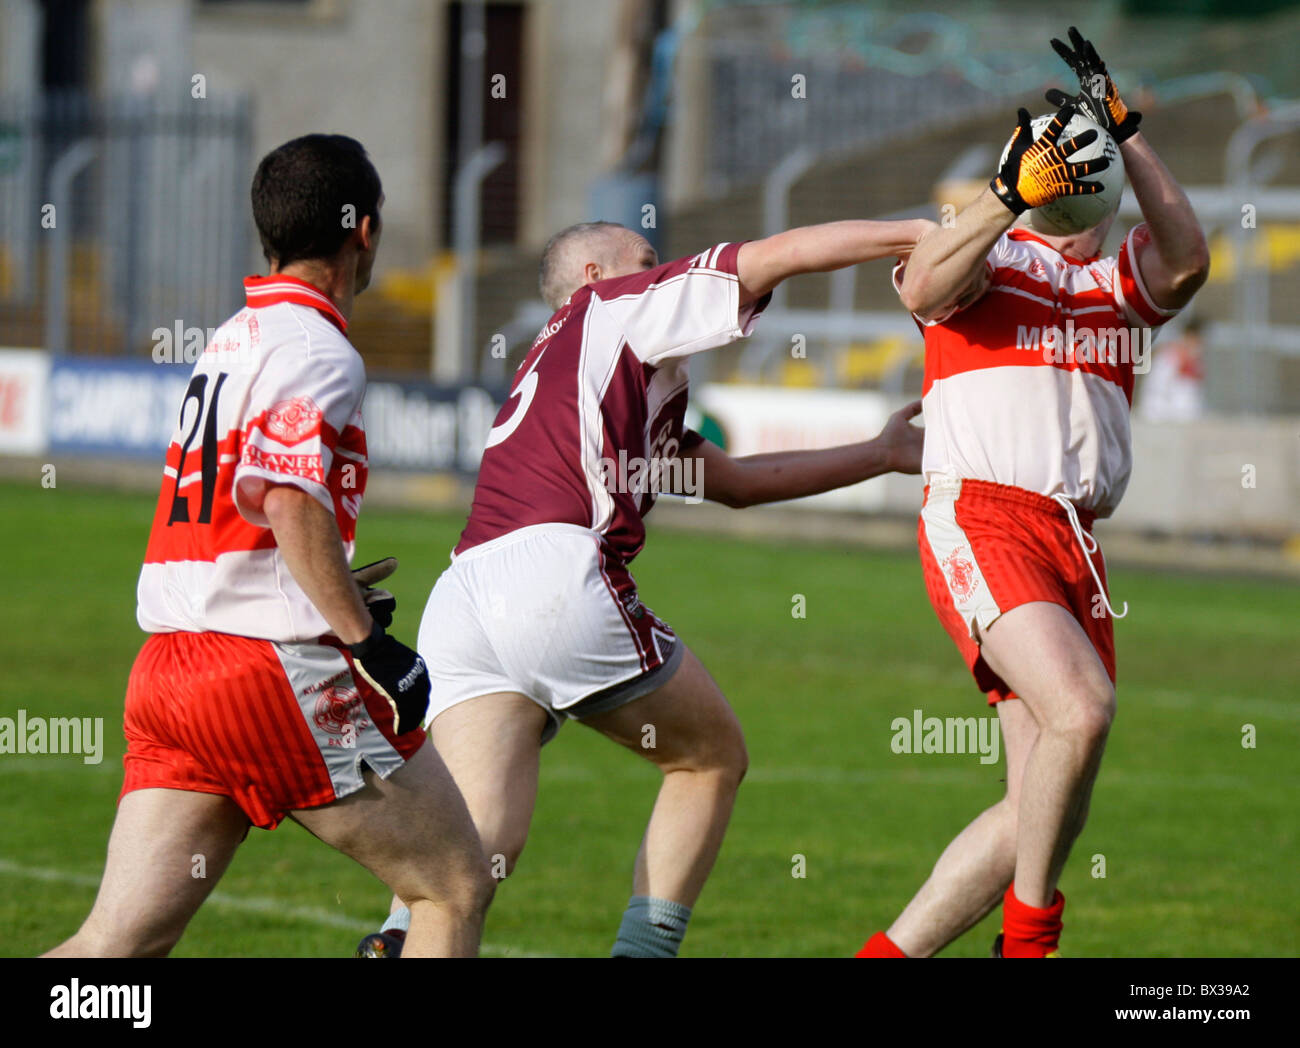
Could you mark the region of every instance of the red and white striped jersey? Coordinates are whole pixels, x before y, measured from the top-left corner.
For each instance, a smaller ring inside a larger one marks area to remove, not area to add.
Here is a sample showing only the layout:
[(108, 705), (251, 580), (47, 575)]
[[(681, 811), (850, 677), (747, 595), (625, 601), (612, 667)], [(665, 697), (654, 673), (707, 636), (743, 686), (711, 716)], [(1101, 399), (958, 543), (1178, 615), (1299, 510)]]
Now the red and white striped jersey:
[(688, 389), (687, 357), (749, 335), (767, 299), (740, 308), (736, 265), (740, 243), (723, 243), (693, 257), (680, 259), (637, 274), (602, 281), (576, 290), (540, 332), (519, 369), (486, 443), (469, 520), (454, 554), (524, 527), (547, 523), (570, 523), (598, 532), (626, 563), (644, 546), (644, 515), (652, 508), (658, 492), (649, 480), (657, 462), (669, 462), (680, 451)]
[[(922, 468), (928, 482), (937, 476), (977, 479), (1026, 489), (1049, 497), (1059, 493), (1101, 517), (1109, 516), (1120, 502), (1129, 479), (1132, 464), (1129, 419), (1135, 375), (1149, 369), (1152, 331), (1178, 312), (1156, 306), (1145, 287), (1136, 262), (1137, 248), (1151, 236), (1144, 223), (1129, 232), (1117, 257), (1077, 259), (1066, 256), (1024, 228), (1012, 228), (996, 242), (986, 262), (990, 284), (985, 294), (970, 306), (927, 323), (920, 321), (926, 344), (923, 395), (925, 434)], [(901, 286), (902, 264), (894, 272), (895, 287)]]
[(211, 631), (282, 642), (315, 640), (332, 630), (289, 573), (261, 507), (267, 488), (286, 483), (311, 494), (335, 516), (349, 561), (353, 552), (356, 523), (367, 478), (366, 443), (360, 408), (366, 386), (362, 359), (346, 337), (346, 323), (328, 297), (311, 285), (284, 275), (246, 278), (247, 306), (219, 327), (196, 363), (167, 452), (161, 492), (139, 581), (137, 618), (142, 629), (151, 633)]

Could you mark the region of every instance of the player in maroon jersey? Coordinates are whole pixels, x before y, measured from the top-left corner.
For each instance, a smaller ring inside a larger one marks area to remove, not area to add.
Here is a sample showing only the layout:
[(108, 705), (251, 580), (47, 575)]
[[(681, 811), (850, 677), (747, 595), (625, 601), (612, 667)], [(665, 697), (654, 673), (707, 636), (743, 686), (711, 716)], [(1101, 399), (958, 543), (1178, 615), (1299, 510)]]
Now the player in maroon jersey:
[[(660, 264), (652, 246), (635, 231), (609, 223), (585, 223), (556, 234), (544, 251), (540, 287), (554, 314), (526, 355), (487, 442), (469, 522), (425, 609), (418, 646), (431, 672), (431, 735), (466, 799), (496, 876), (505, 876), (523, 849), (535, 802), (540, 748), (566, 719), (578, 720), (654, 763), (663, 773), (663, 784), (635, 863), (633, 894), (614, 945), (614, 956), (674, 956), (722, 840), (748, 759), (739, 723), (717, 684), (671, 628), (640, 602), (628, 565), (644, 545), (644, 518), (660, 490), (681, 490), (734, 507), (791, 499), (846, 486), (889, 471), (918, 472), (921, 431), (910, 425), (917, 403), (898, 411), (875, 440), (829, 449), (734, 458), (684, 426), (690, 356), (749, 335), (773, 288), (787, 278), (905, 254), (934, 223), (847, 221), (791, 230), (753, 243), (720, 243), (694, 256)], [(399, 938), (405, 914), (397, 907), (384, 930)]]

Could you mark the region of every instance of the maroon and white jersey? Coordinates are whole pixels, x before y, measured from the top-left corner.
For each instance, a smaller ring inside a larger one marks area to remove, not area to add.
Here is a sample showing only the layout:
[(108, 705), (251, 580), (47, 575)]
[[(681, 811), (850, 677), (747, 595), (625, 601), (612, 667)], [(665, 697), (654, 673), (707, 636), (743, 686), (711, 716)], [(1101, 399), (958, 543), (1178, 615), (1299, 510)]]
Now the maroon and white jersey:
[(516, 374), (510, 394), (488, 436), (469, 520), (453, 555), (524, 527), (550, 523), (570, 523), (596, 531), (625, 563), (644, 546), (644, 517), (656, 500), (655, 470), (680, 452), (688, 390), (687, 357), (749, 335), (767, 298), (740, 309), (736, 263), (741, 244), (724, 242), (700, 254), (630, 275), (579, 288), (542, 329)]

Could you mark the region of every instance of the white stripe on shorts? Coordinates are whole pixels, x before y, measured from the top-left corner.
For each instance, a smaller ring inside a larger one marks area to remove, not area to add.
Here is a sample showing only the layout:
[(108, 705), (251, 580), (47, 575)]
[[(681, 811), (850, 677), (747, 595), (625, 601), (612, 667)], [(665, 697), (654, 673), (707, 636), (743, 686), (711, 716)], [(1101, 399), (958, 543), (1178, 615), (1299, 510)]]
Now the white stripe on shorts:
[(362, 762), (382, 778), (386, 778), (405, 762), (371, 719), (348, 664), (342, 653), (332, 646), (310, 643), (271, 643), (298, 701), (300, 712), (318, 747), (337, 799), (364, 788)]
[(932, 553), (944, 576), (955, 607), (965, 623), (972, 639), (979, 644), (982, 632), (1003, 614), (991, 593), (967, 535), (957, 522), (955, 507), (961, 491), (962, 479), (937, 476), (930, 480), (929, 492), (921, 513), (925, 534)]

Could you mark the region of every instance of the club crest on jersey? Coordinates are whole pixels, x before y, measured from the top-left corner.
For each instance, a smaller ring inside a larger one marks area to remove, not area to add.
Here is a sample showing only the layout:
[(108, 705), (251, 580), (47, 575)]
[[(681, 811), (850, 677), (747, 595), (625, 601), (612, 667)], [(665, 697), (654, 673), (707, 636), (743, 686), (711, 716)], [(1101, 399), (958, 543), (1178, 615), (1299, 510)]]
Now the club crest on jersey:
[(622, 602), (626, 611), (632, 618), (639, 619), (644, 617), (646, 609), (634, 592), (626, 595), (622, 598)]
[(312, 722), (322, 731), (332, 736), (338, 736), (344, 741), (329, 739), (329, 746), (343, 746), (346, 740), (342, 738), (350, 736), (354, 739), (357, 732), (370, 726), (371, 722), (364, 714), (361, 697), (357, 690), (346, 687), (328, 687), (317, 698)]
[(1087, 270), (1097, 283), (1099, 288), (1109, 295), (1113, 293), (1113, 285), (1108, 275), (1101, 267), (1095, 266), (1089, 266)]
[(266, 414), (262, 428), (266, 434), (284, 445), (293, 445), (319, 433), (322, 413), (310, 396), (303, 395), (275, 404)]
[(941, 565), (945, 573), (950, 590), (959, 601), (966, 601), (970, 599), (978, 585), (975, 565), (969, 557), (969, 552), (965, 546), (956, 549), (943, 560)]

